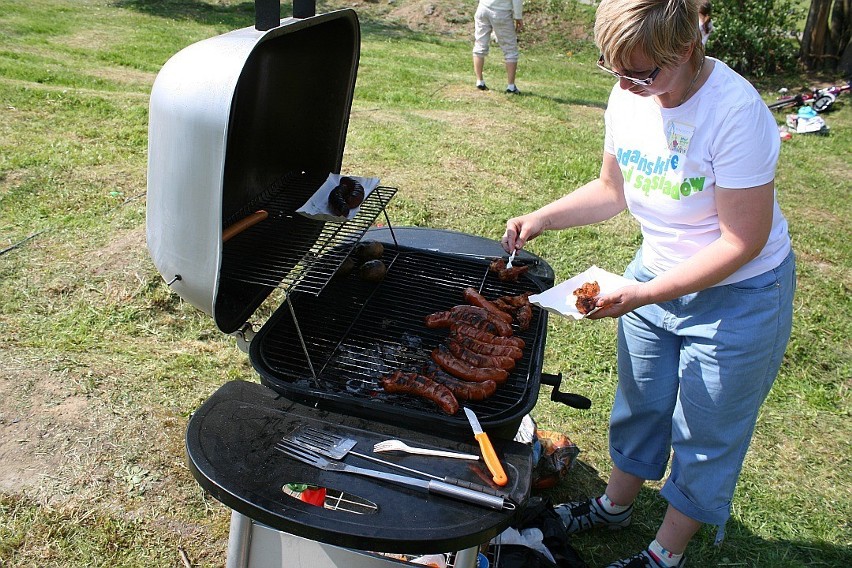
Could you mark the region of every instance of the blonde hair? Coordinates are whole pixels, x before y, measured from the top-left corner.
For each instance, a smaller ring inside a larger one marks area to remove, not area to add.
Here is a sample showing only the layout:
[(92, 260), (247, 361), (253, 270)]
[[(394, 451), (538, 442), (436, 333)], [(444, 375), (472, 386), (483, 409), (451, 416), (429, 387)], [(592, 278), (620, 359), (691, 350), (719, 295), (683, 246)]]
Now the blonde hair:
[(617, 69), (630, 69), (629, 61), (634, 50), (639, 49), (657, 66), (663, 68), (677, 65), (688, 50), (693, 47), (690, 62), (696, 68), (705, 55), (698, 26), (698, 5), (696, 0), (602, 0), (597, 9), (594, 30), (595, 41), (607, 64)]

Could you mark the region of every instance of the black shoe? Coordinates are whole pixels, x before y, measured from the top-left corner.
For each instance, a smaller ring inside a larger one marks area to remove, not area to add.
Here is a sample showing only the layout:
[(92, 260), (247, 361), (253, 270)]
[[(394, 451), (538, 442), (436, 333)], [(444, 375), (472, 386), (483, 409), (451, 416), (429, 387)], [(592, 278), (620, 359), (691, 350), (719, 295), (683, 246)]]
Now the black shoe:
[(482, 91), (487, 91), (488, 89), (487, 85), (484, 83), (480, 84), (478, 84), (476, 85), (477, 89), (481, 90)]
[(508, 87), (505, 92), (509, 94), (511, 94), (520, 95), (521, 93), (518, 88), (514, 86), (512, 87)]
[[(651, 555), (648, 550), (645, 550), (629, 558), (618, 561), (607, 566), (607, 568), (661, 568), (662, 565), (655, 560)], [(683, 568), (685, 565), (685, 557), (682, 557), (676, 566), (676, 568)]]

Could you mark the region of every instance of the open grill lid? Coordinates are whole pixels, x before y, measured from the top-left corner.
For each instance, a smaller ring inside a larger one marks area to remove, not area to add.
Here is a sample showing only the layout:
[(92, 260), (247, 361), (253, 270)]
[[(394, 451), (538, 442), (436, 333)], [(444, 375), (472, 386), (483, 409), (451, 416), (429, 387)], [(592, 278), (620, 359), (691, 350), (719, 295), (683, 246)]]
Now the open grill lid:
[[(147, 216), (148, 251), (161, 274), (179, 296), (213, 317), (221, 331), (230, 332), (238, 329), (276, 286), (255, 283), (223, 284), (222, 277), (223, 253), (222, 229), (245, 209), (272, 192), (291, 192), (287, 180), (297, 178), (303, 187), (307, 171), (318, 187), (328, 174), (340, 171), (359, 58), (360, 32), (357, 16), (351, 9), (300, 19), (288, 18), (272, 29), (243, 28), (190, 45), (169, 59), (156, 78), (150, 99)], [(301, 240), (312, 240), (321, 234), (323, 223), (295, 223)], [(275, 212), (282, 219), (292, 219), (292, 210)], [(258, 4), (259, 23), (263, 12)], [(285, 248), (279, 254), (293, 253)]]

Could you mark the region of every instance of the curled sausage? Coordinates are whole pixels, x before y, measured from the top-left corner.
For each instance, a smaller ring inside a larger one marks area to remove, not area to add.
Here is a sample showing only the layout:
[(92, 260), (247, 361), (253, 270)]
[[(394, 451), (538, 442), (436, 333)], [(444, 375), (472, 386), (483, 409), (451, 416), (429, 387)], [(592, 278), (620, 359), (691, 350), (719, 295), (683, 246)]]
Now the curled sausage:
[(493, 395), (497, 388), (497, 383), (491, 380), (487, 380), (482, 382), (470, 382), (457, 379), (448, 374), (431, 362), (423, 370), (423, 374), (435, 382), (447, 387), (455, 396), (459, 400), (463, 400), (480, 401)]
[(484, 355), (488, 355), (510, 357), (516, 361), (522, 359), (523, 353), (521, 349), (512, 345), (500, 345), (481, 341), (475, 338), (464, 335), (456, 332), (452, 332), (449, 338), (472, 351)]
[(379, 382), (386, 392), (394, 394), (409, 394), (421, 397), (431, 401), (437, 405), (444, 414), (453, 415), (458, 411), (459, 407), (458, 401), (448, 388), (422, 375), (411, 373), (404, 373), (398, 370), (389, 376), (381, 377)]
[(502, 337), (463, 323), (456, 323), (451, 325), (451, 329), (454, 333), (476, 339), (479, 341), (499, 345), (508, 345), (517, 347), (521, 349), (525, 348), (525, 343), (523, 339), (515, 336), (509, 337)]
[(496, 335), (507, 337), (511, 336), (513, 332), (510, 324), (488, 310), (477, 306), (463, 305), (453, 307), (450, 311), (454, 317), (485, 317), (496, 329)]
[(429, 329), (442, 328), (451, 328), (456, 325), (461, 324), (498, 336), (498, 328), (493, 322), (483, 315), (475, 313), (455, 313), (451, 310), (438, 312), (426, 316), (425, 320), (425, 324)]
[(502, 311), (487, 299), (475, 289), (471, 287), (468, 287), (464, 289), (463, 295), (466, 302), (474, 306), (480, 307), (488, 311), (510, 325), (513, 321), (512, 315)]
[(480, 368), (474, 367), (460, 360), (453, 355), (446, 346), (440, 345), (431, 352), (431, 358), (437, 364), (446, 372), (455, 377), (463, 380), (475, 382), (482, 382), (490, 379), (499, 385), (505, 383), (508, 378), (508, 373), (505, 369), (491, 368)]
[(456, 357), (474, 367), (485, 368), (494, 368), (510, 370), (515, 367), (515, 360), (510, 357), (479, 354), (467, 348), (459, 342), (449, 339), (447, 343), (450, 352)]

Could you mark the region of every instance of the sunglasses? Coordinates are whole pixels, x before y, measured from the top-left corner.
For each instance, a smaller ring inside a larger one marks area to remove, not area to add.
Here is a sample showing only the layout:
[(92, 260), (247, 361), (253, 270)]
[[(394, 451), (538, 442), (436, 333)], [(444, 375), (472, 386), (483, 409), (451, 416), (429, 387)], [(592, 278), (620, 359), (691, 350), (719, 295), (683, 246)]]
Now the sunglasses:
[(650, 86), (661, 69), (657, 66), (645, 79), (640, 79), (624, 75), (621, 74), (609, 68), (604, 65), (604, 57), (602, 53), (597, 62), (597, 67), (619, 79), (623, 79), (639, 86)]

